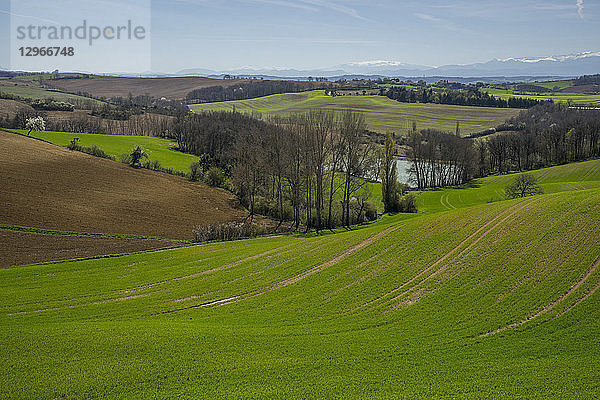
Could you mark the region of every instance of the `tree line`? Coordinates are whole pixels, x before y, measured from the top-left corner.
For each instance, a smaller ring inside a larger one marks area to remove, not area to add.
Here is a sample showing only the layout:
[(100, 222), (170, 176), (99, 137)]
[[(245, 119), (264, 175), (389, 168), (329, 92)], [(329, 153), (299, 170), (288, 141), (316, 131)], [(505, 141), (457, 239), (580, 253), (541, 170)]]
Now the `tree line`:
[(573, 85), (576, 86), (590, 85), (591, 84), (600, 85), (600, 74), (595, 74), (593, 75), (584, 75), (573, 80)]
[(487, 140), (475, 142), (477, 176), (483, 176), (494, 173), (506, 173), (512, 171), (524, 171), (600, 157), (600, 110), (583, 110), (570, 107), (564, 104), (544, 104), (523, 112), (518, 116), (509, 121), (512, 125), (520, 127), (520, 131), (512, 132), (505, 132), (490, 136)]
[(407, 142), (409, 147), (408, 158), (411, 163), (410, 173), (414, 181), (415, 186), (420, 189), (435, 187), (443, 187), (464, 184), (474, 177), (473, 161), (476, 158), (472, 141), (458, 136), (433, 129), (426, 129), (419, 132), (414, 131), (410, 133)]
[(233, 189), (244, 206), (249, 210), (251, 219), (256, 214), (271, 216), (281, 222), (290, 221), (297, 230), (302, 226), (318, 230), (338, 226), (347, 226), (377, 218), (377, 208), (368, 200), (371, 196), (369, 180), (376, 178), (378, 171), (378, 155), (375, 146), (365, 139), (366, 127), (363, 115), (349, 111), (338, 113), (315, 110), (286, 118), (273, 118), (263, 121), (236, 112), (213, 112), (187, 115), (177, 120), (171, 133), (182, 151), (198, 155), (204, 160), (203, 170), (215, 164), (230, 174)]
[(406, 142), (410, 149), (407, 158), (412, 162), (410, 171), (416, 188), (440, 187), (464, 184), (473, 178), (519, 171), (525, 171), (600, 157), (600, 111), (576, 109), (563, 104), (545, 103), (524, 111), (520, 115), (509, 120), (505, 125), (519, 130), (500, 132), (480, 138), (461, 138), (455, 135), (433, 130), (412, 131)]
[(430, 87), (416, 88), (394, 87), (380, 89), (380, 95), (385, 96), (396, 101), (408, 103), (429, 103), (455, 105), (503, 108), (530, 108), (534, 106), (553, 101), (551, 100), (540, 100), (517, 97), (511, 97), (507, 99), (498, 98), (477, 88), (461, 89), (453, 89), (435, 90)]
[(295, 93), (309, 90), (318, 89), (333, 88), (335, 84), (326, 82), (322, 82), (307, 84), (308, 83), (289, 81), (253, 81), (225, 87), (223, 86), (214, 86), (192, 90), (187, 94), (185, 99), (188, 103), (207, 102), (217, 102), (235, 100), (242, 100), (262, 97), (275, 94), (290, 93)]

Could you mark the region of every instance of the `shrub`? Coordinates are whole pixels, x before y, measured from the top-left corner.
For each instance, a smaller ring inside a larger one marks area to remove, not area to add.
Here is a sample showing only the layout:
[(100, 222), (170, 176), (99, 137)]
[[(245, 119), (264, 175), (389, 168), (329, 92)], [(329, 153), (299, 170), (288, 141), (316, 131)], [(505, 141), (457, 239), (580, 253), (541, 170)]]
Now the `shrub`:
[(155, 171), (162, 171), (164, 170), (159, 160), (150, 160), (148, 159), (142, 163), (142, 168), (143, 168)]
[(146, 152), (142, 147), (138, 145), (133, 149), (129, 155), (130, 156), (130, 160), (129, 164), (133, 167), (137, 167), (141, 166), (141, 161), (148, 158), (148, 154)]
[(352, 198), (350, 202), (351, 216), (350, 214), (352, 224), (358, 224), (377, 219), (377, 209), (373, 203), (369, 201), (365, 200), (360, 201), (356, 198)]
[(216, 167), (211, 167), (206, 173), (205, 177), (205, 181), (209, 186), (216, 187), (223, 187), (225, 182), (225, 176), (223, 172), (220, 168)]
[(196, 242), (219, 241), (226, 241), (244, 238), (250, 238), (268, 233), (265, 226), (255, 224), (234, 222), (230, 222), (213, 225), (202, 225), (195, 228), (193, 232)]
[(197, 181), (201, 178), (203, 170), (203, 169), (200, 162), (195, 162), (190, 165), (190, 170), (189, 179), (192, 181)]
[(65, 146), (69, 149), (75, 151), (79, 151), (96, 157), (108, 159), (115, 161), (115, 157), (105, 152), (99, 147), (95, 144), (90, 147), (81, 146), (79, 138), (73, 138), (70, 143)]
[(108, 154), (96, 145), (95, 144), (90, 147), (84, 147), (83, 150), (86, 153), (96, 157), (111, 159), (114, 159), (114, 157)]
[(260, 196), (256, 196), (254, 202), (254, 212), (257, 214), (270, 217), (276, 218), (278, 215), (278, 206), (276, 200), (270, 200), (264, 197)]
[(400, 201), (400, 212), (409, 213), (417, 213), (418, 211), (416, 196), (413, 194), (408, 194), (404, 196), (403, 196)]
[(119, 161), (123, 163), (130, 164), (131, 162), (131, 158), (130, 154), (126, 153), (124, 153), (119, 156)]
[(82, 147), (80, 144), (80, 140), (78, 137), (74, 137), (66, 147), (71, 150), (76, 151), (81, 151)]
[(369, 221), (373, 221), (377, 219), (378, 215), (377, 210), (377, 208), (372, 202), (368, 201), (365, 204), (365, 211), (364, 209), (366, 219)]

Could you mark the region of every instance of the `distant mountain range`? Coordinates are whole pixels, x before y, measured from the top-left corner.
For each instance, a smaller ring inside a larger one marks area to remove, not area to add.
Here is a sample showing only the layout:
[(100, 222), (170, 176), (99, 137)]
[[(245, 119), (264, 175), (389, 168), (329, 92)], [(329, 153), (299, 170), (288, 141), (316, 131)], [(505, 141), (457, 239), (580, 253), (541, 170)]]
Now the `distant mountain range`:
[(277, 80), (285, 79), (294, 80), (305, 80), (311, 77), (325, 77), (330, 80), (345, 79), (367, 79), (391, 77), (415, 80), (422, 79), (430, 83), (445, 79), (457, 82), (468, 83), (480, 81), (488, 83), (513, 82), (525, 82), (569, 78), (600, 73), (600, 52), (589, 51), (574, 54), (532, 58), (518, 58), (496, 59), (485, 62), (461, 65), (445, 65), (437, 67), (409, 64), (396, 61), (378, 60), (346, 63), (328, 68), (307, 70), (288, 68), (266, 68), (244, 67), (229, 70), (219, 71), (202, 68), (185, 69), (174, 73), (162, 73), (156, 72), (109, 74), (120, 76), (155, 77), (186, 76), (202, 76), (212, 78), (222, 78), (226, 75)]
[(418, 78), (429, 77), (458, 77), (462, 78), (491, 77), (499, 79), (503, 77), (574, 77), (582, 75), (600, 73), (600, 52), (585, 52), (575, 54), (534, 58), (519, 58), (495, 59), (487, 62), (462, 65), (447, 65), (436, 67), (408, 64), (400, 62), (381, 60), (356, 62), (339, 65), (330, 68), (309, 70), (243, 67), (226, 71), (218, 71), (203, 69), (187, 69), (179, 71), (174, 75), (192, 75), (215, 76), (229, 75), (271, 78), (294, 78), (321, 77), (334, 78), (348, 76), (410, 77)]

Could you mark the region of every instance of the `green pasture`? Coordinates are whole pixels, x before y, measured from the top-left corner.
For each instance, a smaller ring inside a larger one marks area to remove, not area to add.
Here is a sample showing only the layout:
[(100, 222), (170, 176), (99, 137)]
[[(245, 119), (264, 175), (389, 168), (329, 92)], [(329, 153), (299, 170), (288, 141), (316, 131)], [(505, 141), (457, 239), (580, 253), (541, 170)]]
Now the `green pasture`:
[(334, 235), (306, 237), (284, 236), (198, 246), (111, 258), (14, 267), (0, 270), (0, 398), (128, 398), (317, 399), (329, 398), (414, 399), (478, 399), (487, 398), (551, 399), (596, 398), (600, 392), (600, 340), (600, 295), (595, 290), (600, 279), (600, 270), (592, 269), (600, 256), (597, 222), (600, 218), (600, 189), (541, 195), (526, 201), (512, 200), (410, 218), (392, 217), (368, 227)]
[(530, 84), (543, 87), (550, 89), (554, 89), (557, 86), (560, 90), (568, 88), (573, 86), (573, 80), (560, 80), (558, 81), (534, 82)]
[(77, 95), (66, 93), (60, 91), (29, 86), (17, 85), (17, 86), (4, 83), (6, 84), (0, 84), (0, 93), (2, 93), (29, 99), (46, 99), (50, 98), (59, 101), (70, 103), (76, 105), (90, 102), (98, 104), (103, 104), (101, 101)]
[[(62, 146), (67, 145), (74, 138), (80, 138), (79, 144), (86, 147), (90, 147), (95, 144), (107, 153), (118, 158), (122, 154), (131, 152), (138, 145), (142, 146), (148, 154), (150, 160), (159, 160), (164, 168), (171, 168), (189, 173), (189, 165), (199, 159), (195, 156), (180, 152), (174, 149), (177, 143), (167, 139), (147, 136), (115, 135), (59, 132), (43, 131), (44, 132), (31, 132), (31, 136)], [(10, 130), (24, 134), (28, 134), (26, 130)]]
[[(501, 175), (491, 176), (475, 180), (462, 187), (448, 188), (436, 190), (427, 190), (419, 193), (418, 198), (419, 211), (427, 213), (450, 210), (486, 203), (500, 201), (505, 199), (505, 188), (514, 178), (517, 174)], [(600, 188), (600, 160), (592, 160), (583, 162), (574, 163), (526, 172), (537, 178), (539, 184), (546, 193), (551, 193), (596, 188)]]
[(552, 100), (556, 102), (571, 102), (576, 105), (600, 105), (600, 95), (583, 94), (575, 93), (528, 93), (524, 94), (516, 91), (499, 89), (487, 88), (483, 88), (482, 90), (496, 97), (507, 99), (511, 97), (516, 97), (540, 100)]
[(189, 106), (194, 112), (209, 111), (230, 111), (234, 109), (239, 112), (266, 115), (284, 116), (296, 113), (301, 113), (313, 109), (340, 111), (349, 109), (358, 112), (364, 113), (367, 125), (372, 130), (384, 133), (389, 131), (401, 134), (405, 134), (412, 130), (412, 124), (415, 120), (418, 129), (431, 128), (454, 132), (456, 128), (456, 121), (460, 122), (461, 134), (466, 135), (500, 125), (506, 120), (518, 114), (519, 110), (509, 109), (414, 103), (401, 103), (382, 96), (326, 96), (323, 91), (311, 91), (307, 92), (282, 94), (246, 100), (199, 104)]

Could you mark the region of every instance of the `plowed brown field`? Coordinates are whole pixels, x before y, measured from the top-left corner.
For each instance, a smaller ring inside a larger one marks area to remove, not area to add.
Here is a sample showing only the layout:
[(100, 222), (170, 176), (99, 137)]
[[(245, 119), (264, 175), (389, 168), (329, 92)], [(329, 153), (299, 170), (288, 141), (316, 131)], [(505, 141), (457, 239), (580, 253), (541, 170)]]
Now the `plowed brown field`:
[(95, 233), (126, 234), (152, 236), (174, 239), (193, 239), (192, 229), (197, 225), (242, 220), (247, 214), (237, 206), (234, 196), (222, 190), (191, 182), (186, 179), (142, 169), (135, 169), (124, 164), (94, 157), (12, 133), (0, 132), (0, 223), (56, 230)]

